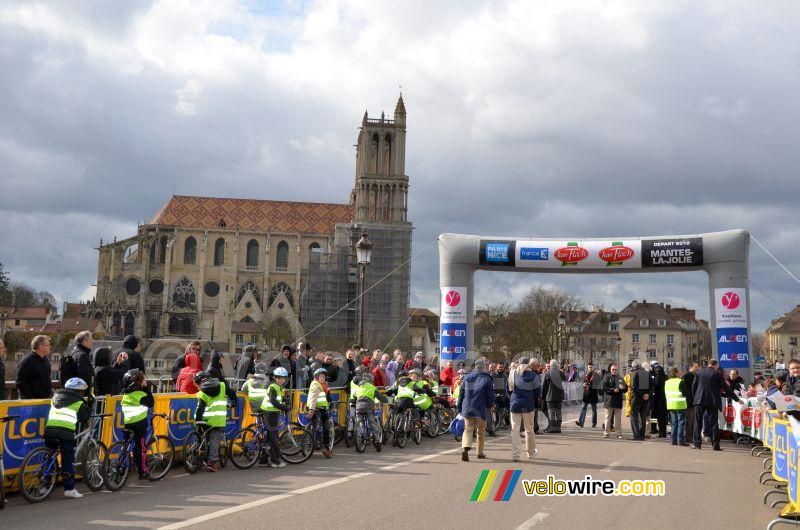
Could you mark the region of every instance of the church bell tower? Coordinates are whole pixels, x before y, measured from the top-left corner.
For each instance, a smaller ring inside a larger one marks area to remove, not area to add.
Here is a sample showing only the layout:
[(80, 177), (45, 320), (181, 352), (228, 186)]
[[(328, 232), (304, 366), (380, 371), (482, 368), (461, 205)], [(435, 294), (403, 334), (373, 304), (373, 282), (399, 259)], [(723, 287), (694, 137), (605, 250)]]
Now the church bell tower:
[(386, 119), (383, 112), (379, 119), (371, 119), (365, 111), (358, 137), (356, 160), (356, 177), (353, 195), (356, 209), (356, 222), (371, 224), (407, 224), (407, 214), (408, 178), (405, 174), (406, 112), (401, 93), (394, 112), (394, 119)]

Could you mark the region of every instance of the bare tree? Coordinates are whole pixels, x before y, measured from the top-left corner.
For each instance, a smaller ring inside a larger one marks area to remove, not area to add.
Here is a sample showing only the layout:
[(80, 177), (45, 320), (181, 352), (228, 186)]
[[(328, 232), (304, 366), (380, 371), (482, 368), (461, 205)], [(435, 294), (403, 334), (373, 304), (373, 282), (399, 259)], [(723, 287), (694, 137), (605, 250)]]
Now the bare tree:
[(568, 325), (559, 330), (558, 319), (559, 313), (582, 310), (586, 307), (579, 297), (556, 288), (538, 286), (532, 288), (521, 300), (512, 316), (509, 345), (513, 351), (519, 351), (532, 350), (537, 351), (546, 359), (551, 359), (559, 353), (559, 342), (566, 343), (574, 332)]
[(502, 360), (504, 356), (504, 350), (507, 346), (509, 335), (510, 306), (506, 303), (482, 305), (476, 313), (475, 328), (475, 339), (476, 349), (480, 352), (488, 355), (494, 360)]

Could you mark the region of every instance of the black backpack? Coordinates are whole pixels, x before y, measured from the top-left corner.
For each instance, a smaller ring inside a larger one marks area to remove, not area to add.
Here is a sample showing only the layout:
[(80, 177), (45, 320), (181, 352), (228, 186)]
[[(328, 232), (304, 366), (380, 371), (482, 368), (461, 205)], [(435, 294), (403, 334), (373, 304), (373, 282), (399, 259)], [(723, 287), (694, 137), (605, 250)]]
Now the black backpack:
[(63, 354), (60, 360), (59, 369), (60, 380), (62, 388), (68, 380), (77, 376), (77, 364), (71, 353), (69, 354)]

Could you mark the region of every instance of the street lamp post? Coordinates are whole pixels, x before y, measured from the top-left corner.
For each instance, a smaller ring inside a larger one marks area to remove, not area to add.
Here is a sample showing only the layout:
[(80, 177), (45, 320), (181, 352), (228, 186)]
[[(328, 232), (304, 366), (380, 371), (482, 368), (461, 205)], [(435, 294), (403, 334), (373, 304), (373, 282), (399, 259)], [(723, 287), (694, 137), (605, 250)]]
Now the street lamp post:
[(360, 289), (359, 304), (359, 347), (364, 347), (364, 310), (365, 300), (364, 296), (365, 286), (365, 271), (370, 262), (373, 244), (368, 240), (366, 232), (362, 232), (362, 236), (355, 246), (359, 268)]
[(557, 319), (558, 332), (557, 335), (557, 347), (559, 351), (557, 352), (559, 363), (563, 362), (563, 350), (562, 346), (564, 330), (566, 322), (566, 316), (563, 312), (559, 312)]

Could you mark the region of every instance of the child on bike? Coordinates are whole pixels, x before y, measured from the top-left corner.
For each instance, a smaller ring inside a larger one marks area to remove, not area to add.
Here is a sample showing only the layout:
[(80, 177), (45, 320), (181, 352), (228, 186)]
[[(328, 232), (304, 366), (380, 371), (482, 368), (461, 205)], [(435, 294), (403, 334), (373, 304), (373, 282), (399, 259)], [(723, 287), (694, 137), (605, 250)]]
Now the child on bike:
[(321, 421), (323, 426), (323, 446), (322, 453), (327, 458), (331, 458), (330, 441), (333, 430), (333, 424), (331, 420), (329, 412), (330, 400), (327, 385), (327, 370), (324, 368), (318, 368), (313, 373), (313, 379), (310, 385), (306, 404), (308, 409), (308, 416), (310, 420)]
[(272, 377), (273, 381), (267, 388), (267, 395), (261, 405), (260, 410), (266, 414), (266, 419), (269, 447), (271, 459), (270, 467), (277, 468), (285, 467), (286, 464), (281, 460), (278, 442), (278, 430), (281, 413), (289, 413), (292, 408), (284, 403), (284, 392), (283, 387), (287, 385), (289, 373), (285, 367), (279, 367), (274, 370)]
[(432, 368), (427, 368), (424, 373), (424, 380), (427, 385), (434, 393), (434, 395), (439, 396), (440, 394), (439, 376), (436, 370)]
[[(419, 421), (419, 415), (416, 407), (414, 401), (416, 394), (414, 383), (405, 371), (401, 371), (393, 387), (387, 390), (387, 395), (395, 395), (394, 411), (396, 416), (401, 416), (406, 409), (411, 409), (414, 421)], [(396, 437), (393, 441), (393, 446), (399, 446)]]
[(146, 439), (149, 425), (148, 416), (149, 409), (154, 406), (154, 399), (149, 385), (145, 378), (145, 373), (137, 369), (130, 369), (123, 377), (123, 396), (121, 403), (124, 428), (130, 431), (135, 441), (134, 459), (140, 480), (149, 480), (146, 457), (147, 450)]
[(251, 414), (258, 416), (260, 412), (262, 403), (267, 395), (267, 390), (268, 382), (266, 374), (268, 367), (263, 363), (258, 363), (255, 367), (255, 373), (249, 376), (242, 386), (241, 391), (247, 394), (250, 407)]
[(347, 427), (348, 431), (348, 434), (352, 434), (354, 431), (356, 407), (356, 401), (358, 396), (358, 392), (362, 377), (366, 372), (366, 366), (360, 365), (355, 368), (353, 377), (350, 383), (349, 390), (349, 401), (350, 413)]
[(422, 412), (421, 417), (427, 417), (427, 412), (433, 404), (433, 400), (436, 396), (426, 381), (422, 379), (422, 371), (418, 369), (413, 369), (408, 372), (412, 382), (412, 388), (416, 393), (414, 400), (414, 405)]
[(77, 499), (84, 497), (75, 488), (75, 473), (74, 469), (75, 451), (75, 433), (79, 424), (85, 424), (89, 419), (91, 414), (89, 403), (83, 398), (83, 393), (88, 387), (87, 383), (79, 378), (72, 378), (65, 382), (64, 388), (56, 391), (52, 399), (49, 413), (45, 426), (45, 446), (54, 451), (61, 449), (61, 472), (66, 476), (63, 483), (64, 487), (64, 496), (68, 498)]
[(377, 438), (379, 433), (378, 426), (374, 412), (376, 401), (384, 403), (388, 403), (388, 398), (382, 393), (377, 390), (373, 383), (375, 377), (370, 373), (366, 373), (362, 375), (360, 387), (358, 389), (356, 407), (357, 413), (366, 413), (373, 436)]
[(195, 415), (195, 424), (204, 423), (208, 426), (207, 434), (208, 444), (208, 460), (205, 464), (206, 471), (212, 472), (220, 470), (219, 459), (219, 447), (224, 435), (227, 423), (227, 411), (228, 399), (235, 403), (237, 399), (235, 390), (228, 388), (224, 382), (212, 377), (209, 372), (204, 371), (196, 374), (193, 379), (198, 385), (200, 390), (197, 394), (198, 403)]

